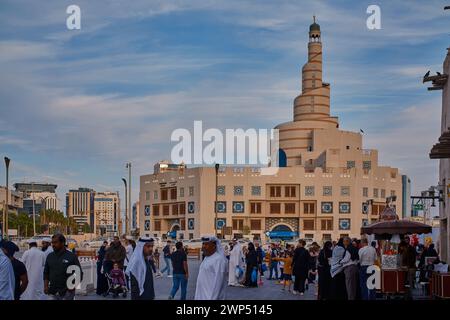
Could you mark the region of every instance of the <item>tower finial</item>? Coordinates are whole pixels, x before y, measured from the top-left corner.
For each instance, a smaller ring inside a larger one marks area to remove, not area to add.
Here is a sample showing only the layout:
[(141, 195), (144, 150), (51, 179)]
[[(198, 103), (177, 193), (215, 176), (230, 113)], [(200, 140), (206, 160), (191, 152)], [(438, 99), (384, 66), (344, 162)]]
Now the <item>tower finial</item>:
[(313, 17), (313, 23), (317, 22), (314, 20), (316, 20), (316, 16), (314, 14)]

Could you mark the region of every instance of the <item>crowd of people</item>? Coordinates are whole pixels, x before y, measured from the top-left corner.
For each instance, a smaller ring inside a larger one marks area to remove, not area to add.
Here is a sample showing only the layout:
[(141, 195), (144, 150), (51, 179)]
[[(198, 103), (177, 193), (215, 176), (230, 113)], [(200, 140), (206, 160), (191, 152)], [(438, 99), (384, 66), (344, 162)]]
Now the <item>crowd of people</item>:
[[(263, 285), (265, 280), (280, 284), (281, 290), (297, 295), (303, 295), (312, 288), (318, 300), (374, 300), (377, 292), (367, 286), (368, 274), (367, 269), (371, 266), (380, 264), (380, 249), (377, 242), (369, 243), (367, 238), (355, 239), (345, 237), (333, 242), (327, 240), (321, 248), (315, 241), (307, 247), (305, 240), (299, 240), (293, 245), (282, 242), (269, 244), (263, 247), (258, 241), (242, 243), (235, 239), (223, 248), (221, 241), (214, 236), (202, 237), (202, 259), (197, 279), (194, 299), (209, 300), (226, 299), (226, 286), (243, 287), (258, 287)], [(172, 279), (172, 286), (167, 299), (174, 299), (180, 288), (180, 300), (187, 299), (187, 286), (189, 279), (187, 249), (180, 240), (174, 244), (169, 239), (162, 249), (162, 257), (152, 238), (141, 238), (136, 242), (132, 239), (115, 237), (111, 243), (105, 241), (98, 251), (96, 294), (106, 296), (112, 293), (115, 298), (122, 293), (124, 297), (130, 291), (132, 300), (155, 299), (154, 278), (166, 276)], [(82, 270), (76, 254), (67, 248), (65, 236), (56, 233), (52, 238), (44, 238), (40, 249), (34, 239), (29, 241), (29, 249), (18, 260), (14, 256), (19, 249), (12, 241), (0, 240), (0, 300), (40, 300), (44, 299), (63, 300), (72, 300), (75, 295), (75, 288), (71, 287), (68, 280), (73, 272), (67, 272), (70, 266), (79, 266), (81, 280), (83, 276)], [(408, 298), (416, 282), (416, 272), (420, 271), (419, 281), (426, 281), (435, 264), (440, 262), (438, 255), (432, 243), (426, 246), (413, 244), (408, 237), (404, 237), (398, 248), (402, 265), (407, 271)], [(160, 258), (164, 261), (164, 267), (160, 268)]]
[[(376, 300), (376, 290), (368, 286), (367, 282), (369, 277), (368, 268), (374, 265), (381, 266), (380, 246), (376, 240), (369, 243), (367, 238), (360, 239), (344, 237), (336, 241), (326, 241), (321, 248), (317, 242), (313, 242), (307, 248), (305, 240), (300, 240), (294, 245), (286, 244), (282, 242), (270, 244), (266, 250), (261, 249), (258, 240), (243, 247), (235, 240), (229, 243), (229, 281), (229, 286), (256, 287), (262, 285), (264, 274), (267, 274), (267, 280), (277, 280), (283, 285), (281, 289), (296, 294), (303, 295), (305, 291), (314, 288), (314, 293), (318, 300)], [(406, 298), (410, 299), (417, 279), (417, 270), (420, 274), (419, 282), (425, 283), (429, 281), (430, 275), (434, 265), (440, 262), (434, 244), (422, 245), (415, 245), (408, 237), (404, 237), (399, 246), (399, 254), (401, 258), (401, 266), (407, 273), (405, 286), (407, 290)], [(427, 262), (429, 257), (434, 258), (433, 263)]]
[(43, 238), (41, 247), (39, 248), (36, 240), (32, 239), (28, 242), (30, 248), (22, 254), (21, 259), (16, 259), (15, 254), (19, 251), (19, 247), (12, 241), (0, 240), (0, 300), (72, 300), (75, 295), (75, 287), (72, 287), (69, 278), (72, 274), (68, 268), (76, 266), (79, 271), (78, 278), (82, 281), (83, 273), (78, 258), (72, 251), (67, 248), (65, 237), (61, 234), (56, 234), (49, 238)]

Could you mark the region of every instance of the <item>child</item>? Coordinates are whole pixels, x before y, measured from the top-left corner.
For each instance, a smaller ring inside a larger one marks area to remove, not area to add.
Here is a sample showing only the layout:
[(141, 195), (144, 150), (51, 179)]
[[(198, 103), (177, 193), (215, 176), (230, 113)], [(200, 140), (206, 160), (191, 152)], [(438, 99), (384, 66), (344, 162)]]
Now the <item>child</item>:
[(284, 291), (287, 285), (288, 291), (291, 292), (292, 274), (292, 260), (293, 262), (292, 253), (290, 252), (286, 252), (285, 257), (279, 258), (274, 258), (274, 260), (281, 261), (284, 263), (283, 266), (283, 272), (282, 277), (284, 281), (282, 290)]
[(118, 289), (120, 288), (125, 291), (127, 290), (126, 285), (125, 275), (122, 269), (120, 269), (118, 263), (114, 263), (113, 268), (113, 269), (110, 273), (111, 278), (112, 280), (112, 284), (114, 289)]

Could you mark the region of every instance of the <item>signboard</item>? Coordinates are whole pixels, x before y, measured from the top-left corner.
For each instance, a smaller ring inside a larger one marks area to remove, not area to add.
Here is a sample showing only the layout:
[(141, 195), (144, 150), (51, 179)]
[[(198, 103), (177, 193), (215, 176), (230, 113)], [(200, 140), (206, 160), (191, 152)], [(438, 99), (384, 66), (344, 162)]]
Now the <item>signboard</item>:
[(423, 210), (424, 208), (423, 204), (416, 204), (413, 206), (414, 210), (418, 210), (416, 211), (420, 210)]
[(17, 229), (8, 229), (8, 235), (11, 236), (17, 236), (18, 234), (18, 233)]
[(268, 232), (268, 234), (266, 233), (270, 238), (287, 238), (298, 237), (298, 232), (284, 231), (275, 231), (273, 232)]

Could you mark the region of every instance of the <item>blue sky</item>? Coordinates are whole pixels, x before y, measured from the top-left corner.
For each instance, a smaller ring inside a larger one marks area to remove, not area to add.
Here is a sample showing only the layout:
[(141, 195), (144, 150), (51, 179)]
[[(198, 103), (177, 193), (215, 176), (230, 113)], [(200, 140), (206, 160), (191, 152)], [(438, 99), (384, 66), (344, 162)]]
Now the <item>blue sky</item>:
[[(269, 128), (292, 119), (292, 101), (300, 91), (300, 70), (306, 59), (308, 29), (314, 13), (321, 27), (324, 50), (324, 80), (331, 83), (332, 114), (339, 116), (342, 130), (365, 131), (364, 147), (379, 149), (380, 164), (398, 167), (412, 178), (415, 193), (437, 182), (438, 161), (428, 159), (428, 152), (440, 134), (440, 91), (428, 92), (420, 80), (427, 70), (441, 71), (449, 40), (450, 13), (443, 10), (448, 1), (373, 1), (291, 1), (279, 0), (239, 1), (179, 0), (90, 1), (72, 0), (39, 1), (1, 0), (0, 6), (0, 155), (12, 158), (11, 183), (30, 180), (57, 183), (61, 200), (69, 188), (84, 186), (99, 190), (122, 190), (121, 177), (126, 175), (125, 162), (133, 162), (133, 201), (138, 200), (138, 176), (152, 172), (154, 162), (170, 158), (170, 133), (177, 128), (192, 128), (194, 120), (203, 120), (205, 128)], [(75, 3), (81, 7), (81, 30), (66, 30), (66, 7)], [(377, 3), (381, 9), (381, 30), (366, 29), (367, 7)], [(0, 181), (4, 184), (4, 170), (0, 170)]]

